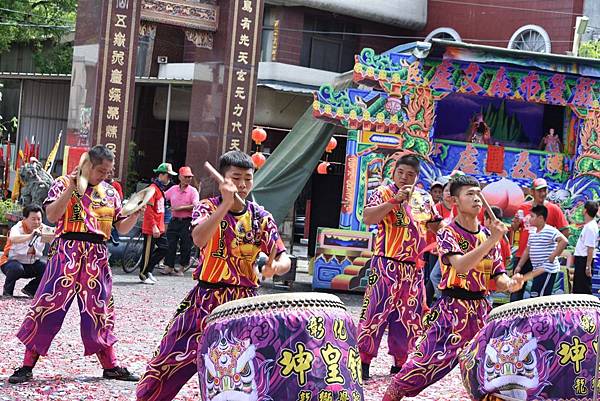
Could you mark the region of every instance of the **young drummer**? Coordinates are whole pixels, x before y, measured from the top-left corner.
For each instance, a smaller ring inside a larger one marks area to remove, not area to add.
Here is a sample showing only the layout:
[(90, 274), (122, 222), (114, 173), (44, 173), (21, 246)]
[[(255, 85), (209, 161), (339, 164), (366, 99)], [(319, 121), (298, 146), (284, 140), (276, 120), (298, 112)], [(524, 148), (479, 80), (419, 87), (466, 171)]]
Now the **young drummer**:
[(46, 355), (54, 336), (58, 333), (72, 301), (77, 297), (81, 318), (81, 332), (85, 355), (97, 354), (104, 371), (103, 378), (131, 381), (137, 381), (138, 377), (132, 374), (125, 368), (118, 366), (113, 346), (117, 340), (113, 333), (114, 317), (112, 293), (112, 277), (108, 261), (107, 241), (110, 237), (113, 224), (122, 235), (129, 232), (137, 220), (139, 213), (133, 214), (125, 219), (121, 218), (121, 200), (115, 189), (104, 181), (114, 165), (114, 153), (103, 145), (97, 145), (88, 152), (91, 164), (87, 188), (81, 195), (77, 190), (77, 174), (59, 177), (55, 180), (44, 203), (48, 220), (56, 225), (55, 233), (57, 237), (52, 244), (46, 269), (29, 311), (17, 335), (26, 348), (23, 366), (15, 371), (9, 379), (9, 383), (21, 383), (33, 379), (32, 370), (40, 355)]
[(489, 280), (495, 280), (498, 291), (516, 291), (522, 287), (523, 277), (515, 274), (512, 279), (507, 276), (501, 259), (498, 243), (507, 231), (503, 223), (494, 219), (488, 230), (480, 225), (477, 218), (482, 208), (479, 182), (470, 176), (460, 176), (453, 179), (450, 185), (451, 194), (457, 206), (457, 215), (453, 222), (439, 231), (437, 235), (438, 247), (442, 265), (442, 279), (440, 286), (443, 296), (424, 319), (426, 325), (425, 332), (419, 339), (400, 372), (395, 375), (382, 401), (397, 401), (405, 397), (413, 397), (451, 371), (458, 364), (458, 351), (481, 330), (490, 308), (485, 296), (488, 291)]
[[(262, 274), (264, 278), (285, 274), (289, 270), (291, 261), (285, 252), (285, 248), (279, 236), (275, 222), (270, 214), (256, 203), (245, 200), (252, 189), (254, 166), (251, 158), (243, 152), (230, 151), (220, 157), (219, 169), (226, 181), (218, 186), (222, 196), (203, 200), (194, 208), (192, 220), (194, 242), (201, 250), (201, 260), (193, 275), (198, 282), (182, 302), (169, 324), (159, 346), (137, 388), (137, 399), (145, 401), (172, 400), (191, 377), (197, 373), (197, 348), (204, 329), (206, 318), (214, 308), (226, 302), (256, 295), (259, 281), (254, 265), (259, 252), (276, 254), (273, 262), (263, 267)], [(237, 193), (245, 202), (241, 203), (233, 197)]]
[[(388, 338), (389, 352), (394, 358), (394, 364), (390, 371), (395, 374), (403, 364), (414, 341), (422, 331), (421, 324), (422, 312), (426, 309), (423, 270), (416, 267), (417, 258), (426, 245), (426, 229), (415, 220), (410, 206), (407, 201), (417, 178), (420, 167), (418, 159), (411, 155), (404, 155), (397, 161), (393, 176), (394, 184), (378, 187), (371, 197), (364, 211), (364, 221), (366, 225), (377, 224), (378, 230), (374, 256), (371, 261), (371, 273), (364, 297), (363, 308), (359, 323), (358, 346), (361, 358), (363, 379), (368, 379), (371, 360), (376, 357), (385, 328), (389, 327)], [(437, 221), (442, 220), (433, 209), (433, 202), (429, 194), (423, 191), (419, 195), (423, 197), (427, 213), (431, 215), (430, 228), (437, 229)]]

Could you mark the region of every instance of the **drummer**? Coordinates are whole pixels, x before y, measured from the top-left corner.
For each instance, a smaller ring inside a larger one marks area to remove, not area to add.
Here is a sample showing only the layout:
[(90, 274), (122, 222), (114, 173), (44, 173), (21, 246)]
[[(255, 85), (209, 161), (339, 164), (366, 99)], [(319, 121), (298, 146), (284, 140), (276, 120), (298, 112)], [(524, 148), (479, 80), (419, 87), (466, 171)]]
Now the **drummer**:
[[(415, 221), (407, 201), (412, 193), (420, 168), (419, 160), (414, 155), (404, 155), (396, 162), (392, 184), (378, 187), (371, 196), (364, 212), (364, 223), (367, 225), (378, 224), (378, 231), (374, 256), (371, 262), (372, 273), (365, 293), (359, 326), (358, 347), (361, 359), (363, 380), (369, 379), (369, 369), (372, 359), (376, 357), (384, 331), (388, 327), (388, 338), (389, 352), (394, 358), (394, 364), (389, 371), (393, 374), (398, 372), (405, 361), (413, 342), (422, 332), (421, 323), (422, 313), (427, 309), (423, 270), (416, 267), (417, 259), (426, 246), (425, 229)], [(438, 221), (443, 220), (433, 208), (431, 196), (425, 191), (414, 189), (421, 192), (430, 207), (431, 219), (427, 223), (428, 229), (437, 230)]]
[(167, 327), (158, 349), (148, 366), (137, 388), (137, 399), (147, 401), (172, 400), (191, 377), (197, 373), (197, 348), (206, 323), (205, 319), (215, 307), (226, 302), (256, 295), (259, 282), (258, 271), (253, 268), (260, 251), (272, 256), (262, 270), (262, 278), (269, 278), (275, 275), (283, 275), (289, 270), (291, 262), (286, 253), (272, 216), (259, 205), (246, 199), (253, 186), (254, 163), (247, 154), (237, 151), (231, 151), (222, 155), (219, 161), (219, 170), (226, 180), (218, 186), (222, 196), (202, 200), (194, 209), (192, 220), (193, 230), (192, 235), (194, 243), (201, 249), (201, 261), (192, 276), (199, 282), (184, 299)]
[(104, 370), (103, 378), (136, 382), (139, 378), (118, 365), (113, 345), (117, 340), (113, 333), (114, 319), (114, 309), (112, 295), (112, 277), (108, 262), (107, 242), (113, 225), (124, 235), (132, 229), (138, 217), (138, 212), (126, 218), (121, 218), (121, 199), (112, 186), (104, 181), (114, 164), (114, 153), (104, 145), (98, 145), (88, 151), (90, 168), (87, 188), (83, 194), (78, 193), (78, 178), (76, 173), (60, 177), (55, 180), (44, 203), (48, 220), (56, 225), (55, 233), (57, 237), (52, 244), (46, 269), (29, 311), (17, 335), (18, 339), (26, 346), (23, 366), (15, 371), (9, 379), (9, 383), (21, 383), (33, 379), (32, 370), (40, 356), (46, 355), (53, 339), (60, 329), (66, 314), (73, 300), (77, 295), (81, 318), (81, 332), (85, 356), (96, 354)]
[(489, 280), (495, 280), (497, 290), (514, 292), (523, 286), (523, 277), (518, 274), (511, 279), (506, 275), (498, 244), (507, 231), (503, 223), (494, 219), (488, 229), (480, 226), (477, 218), (482, 208), (479, 182), (472, 177), (464, 175), (451, 179), (450, 191), (457, 207), (457, 215), (453, 222), (439, 231), (437, 235), (438, 249), (441, 260), (442, 280), (439, 287), (442, 291), (442, 298), (423, 319), (426, 325), (425, 332), (419, 339), (400, 372), (395, 375), (382, 401), (397, 401), (405, 397), (414, 397), (427, 387), (439, 380), (452, 370), (458, 364), (458, 352), (483, 326), (490, 307), (485, 297), (489, 290)]

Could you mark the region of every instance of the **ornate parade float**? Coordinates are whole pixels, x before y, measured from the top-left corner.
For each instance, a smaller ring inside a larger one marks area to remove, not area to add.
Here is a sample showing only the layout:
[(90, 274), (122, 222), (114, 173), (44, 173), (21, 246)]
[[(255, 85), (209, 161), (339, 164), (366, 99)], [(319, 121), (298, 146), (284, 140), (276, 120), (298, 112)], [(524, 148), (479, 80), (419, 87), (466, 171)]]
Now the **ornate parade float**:
[[(599, 199), (600, 169), (600, 81), (600, 69), (595, 61), (584, 59), (435, 40), (431, 43), (420, 42), (401, 46), (379, 55), (366, 48), (356, 57), (353, 78), (358, 87), (337, 91), (325, 84), (315, 95), (312, 112), (315, 116), (348, 129), (344, 189), (338, 230), (320, 228), (314, 264), (313, 287), (357, 291), (364, 289), (368, 275), (368, 262), (371, 240), (368, 227), (362, 222), (363, 209), (372, 190), (391, 178), (394, 162), (404, 150), (418, 153), (426, 162), (419, 181), (425, 187), (456, 170), (472, 175), (486, 185), (484, 192), (490, 203), (502, 207), (506, 219), (512, 219), (518, 207), (523, 201), (533, 178), (544, 177), (549, 183), (549, 199), (563, 208), (571, 225), (570, 243), (574, 246), (583, 220), (583, 205), (587, 199)], [(600, 276), (597, 261), (593, 279), (595, 294), (600, 288)], [(563, 291), (569, 291), (563, 280), (560, 285)]]

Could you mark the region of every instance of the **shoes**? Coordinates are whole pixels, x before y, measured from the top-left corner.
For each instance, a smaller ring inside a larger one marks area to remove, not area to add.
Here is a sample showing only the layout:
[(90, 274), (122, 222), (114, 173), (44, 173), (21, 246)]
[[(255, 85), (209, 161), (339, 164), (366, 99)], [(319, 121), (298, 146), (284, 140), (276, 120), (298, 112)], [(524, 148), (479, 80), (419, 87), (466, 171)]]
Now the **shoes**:
[(395, 366), (396, 365), (392, 366), (391, 366), (390, 370), (390, 374), (394, 375), (400, 372), (401, 371), (401, 367)]
[(6, 292), (3, 291), (2, 296), (5, 297), (13, 297), (13, 294)]
[(9, 383), (14, 384), (23, 383), (29, 381), (33, 379), (32, 368), (33, 367), (24, 366), (19, 368), (8, 378)]
[(369, 380), (370, 378), (369, 372), (370, 364), (365, 363), (361, 363), (362, 379), (364, 381)]
[(152, 285), (156, 284), (157, 280), (149, 273), (145, 276), (141, 274), (139, 276), (140, 279), (143, 284), (147, 284)]
[(179, 269), (174, 269), (174, 273), (173, 273), (175, 276), (182, 277), (184, 276), (183, 268)]
[(21, 289), (21, 293), (22, 293), (28, 297), (29, 298), (34, 298), (35, 294), (36, 293), (32, 292), (25, 287)]
[(165, 266), (164, 269), (161, 270), (161, 274), (165, 275), (169, 275), (173, 274), (176, 270), (171, 267), (167, 266)]
[(133, 374), (129, 372), (127, 368), (121, 367), (116, 367), (109, 369), (104, 369), (103, 374), (103, 378), (112, 380), (116, 380), (136, 382), (139, 381), (139, 376)]

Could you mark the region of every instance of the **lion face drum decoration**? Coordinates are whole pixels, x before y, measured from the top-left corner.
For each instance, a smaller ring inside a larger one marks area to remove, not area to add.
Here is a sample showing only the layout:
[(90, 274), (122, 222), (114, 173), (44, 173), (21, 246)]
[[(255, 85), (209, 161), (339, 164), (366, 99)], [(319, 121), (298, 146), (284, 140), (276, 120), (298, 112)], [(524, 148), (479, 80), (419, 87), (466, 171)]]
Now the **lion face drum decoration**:
[(336, 400), (363, 401), (360, 357), (356, 345), (356, 328), (342, 301), (338, 297), (328, 294), (296, 293), (260, 296), (226, 303), (216, 308), (208, 318), (206, 329), (199, 346), (198, 365), (201, 399), (205, 401), (251, 401), (270, 400), (285, 401)]
[(483, 400), (486, 396), (497, 395), (514, 400), (593, 400), (594, 384), (597, 377), (598, 326), (600, 322), (600, 301), (595, 296), (570, 294), (550, 296), (515, 302), (493, 309), (486, 324), (460, 356), (460, 366), (464, 384), (473, 400)]

